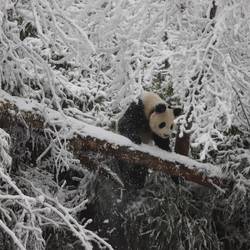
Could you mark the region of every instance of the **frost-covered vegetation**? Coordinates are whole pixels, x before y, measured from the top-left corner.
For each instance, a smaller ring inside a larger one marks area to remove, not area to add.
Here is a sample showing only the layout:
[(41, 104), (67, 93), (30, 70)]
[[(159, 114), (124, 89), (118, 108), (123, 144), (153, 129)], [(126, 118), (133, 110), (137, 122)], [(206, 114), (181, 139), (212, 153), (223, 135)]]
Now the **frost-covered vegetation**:
[[(250, 249), (250, 184), (249, 177), (250, 163), (250, 22), (249, 17), (250, 5), (248, 0), (115, 0), (0, 0), (0, 80), (2, 92), (28, 100), (36, 100), (44, 107), (42, 111), (44, 119), (52, 127), (43, 129), (29, 129), (22, 123), (0, 130), (0, 249), (90, 249), (94, 248), (125, 249)], [(73, 117), (83, 122), (113, 130), (115, 122), (127, 106), (140, 95), (143, 88), (158, 92), (165, 100), (183, 107), (184, 113), (179, 120), (181, 133), (191, 133), (191, 144), (190, 157), (216, 165), (233, 181), (223, 190), (214, 190), (188, 183), (175, 186), (169, 177), (151, 172), (144, 189), (125, 192), (119, 179), (115, 160), (87, 152), (90, 159), (85, 165), (98, 165), (98, 171), (90, 171), (82, 167), (67, 146), (67, 138), (72, 133), (66, 125), (58, 129), (46, 112), (46, 108), (54, 109), (66, 117)]]

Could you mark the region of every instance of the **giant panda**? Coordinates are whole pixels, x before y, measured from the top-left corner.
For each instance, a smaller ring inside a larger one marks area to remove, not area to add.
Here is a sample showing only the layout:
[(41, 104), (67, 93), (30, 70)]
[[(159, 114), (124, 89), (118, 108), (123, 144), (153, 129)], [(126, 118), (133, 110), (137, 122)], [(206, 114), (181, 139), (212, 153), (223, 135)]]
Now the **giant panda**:
[(118, 122), (118, 130), (120, 134), (125, 136), (136, 144), (147, 143), (151, 140), (153, 140), (155, 144), (162, 149), (170, 151), (170, 142), (169, 137), (172, 133), (175, 126), (174, 123), (175, 118), (180, 115), (182, 109), (178, 108), (172, 109), (168, 107), (167, 103), (161, 99), (158, 95), (152, 92), (144, 91), (141, 98), (139, 99), (138, 103), (132, 102), (126, 111), (123, 115)]
[[(167, 151), (171, 151), (170, 146), (170, 140), (169, 138), (171, 135), (175, 126), (174, 122), (175, 118), (181, 114), (181, 109), (177, 108), (173, 109), (169, 107), (165, 101), (160, 98), (160, 96), (153, 92), (143, 91), (143, 92), (137, 103), (133, 101), (118, 122), (118, 131), (121, 135), (125, 136), (135, 143), (137, 144), (154, 142), (155, 145), (162, 149)], [(123, 173), (125, 173), (123, 179), (125, 178), (124, 182), (128, 184), (134, 185), (140, 188), (144, 186), (145, 178), (148, 170), (144, 167), (137, 165), (132, 168), (128, 166), (124, 161), (120, 161), (120, 167)], [(171, 178), (176, 182), (178, 182), (178, 178)]]

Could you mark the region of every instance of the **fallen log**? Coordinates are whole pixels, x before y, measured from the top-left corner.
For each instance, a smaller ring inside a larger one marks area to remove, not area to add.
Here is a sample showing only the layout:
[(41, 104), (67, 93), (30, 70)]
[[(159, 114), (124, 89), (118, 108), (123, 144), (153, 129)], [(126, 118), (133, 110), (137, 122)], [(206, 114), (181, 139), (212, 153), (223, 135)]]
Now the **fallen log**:
[(108, 155), (134, 164), (139, 164), (155, 171), (160, 171), (172, 176), (180, 176), (189, 181), (202, 185), (211, 187), (216, 186), (223, 187), (226, 180), (221, 177), (222, 175), (219, 168), (210, 164), (206, 164), (200, 163), (185, 156), (164, 151), (156, 147), (145, 145), (137, 145), (133, 143), (128, 139), (122, 136), (103, 129), (86, 124), (75, 119), (64, 115), (57, 111), (47, 108), (45, 113), (43, 105), (23, 98), (11, 97), (1, 90), (0, 95), (0, 127), (4, 129), (13, 126), (21, 121), (27, 127), (34, 129), (43, 129), (52, 126), (60, 129), (61, 126), (65, 126), (73, 130), (73, 136), (67, 138), (69, 147), (77, 158), (84, 164), (86, 157), (83, 153), (84, 150), (96, 152), (104, 155)]

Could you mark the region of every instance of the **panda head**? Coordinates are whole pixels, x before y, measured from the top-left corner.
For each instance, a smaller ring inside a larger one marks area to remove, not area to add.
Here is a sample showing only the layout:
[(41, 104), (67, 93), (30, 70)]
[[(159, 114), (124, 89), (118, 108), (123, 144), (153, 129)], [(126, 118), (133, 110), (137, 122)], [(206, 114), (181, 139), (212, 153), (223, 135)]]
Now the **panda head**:
[(157, 135), (162, 138), (166, 138), (170, 136), (172, 132), (175, 127), (174, 121), (177, 116), (181, 114), (181, 109), (177, 108), (173, 109), (167, 107), (166, 103), (158, 103), (154, 108), (149, 116), (149, 124), (151, 131)]

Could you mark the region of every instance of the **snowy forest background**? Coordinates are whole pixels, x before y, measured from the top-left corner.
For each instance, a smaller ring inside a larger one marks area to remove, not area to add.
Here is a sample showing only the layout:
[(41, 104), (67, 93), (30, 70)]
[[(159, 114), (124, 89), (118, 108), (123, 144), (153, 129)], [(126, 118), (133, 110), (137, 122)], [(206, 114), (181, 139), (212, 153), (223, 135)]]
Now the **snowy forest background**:
[[(249, 177), (250, 163), (250, 2), (246, 0), (83, 0), (0, 0), (0, 126), (0, 249), (144, 249), (250, 249), (250, 182)], [(180, 134), (190, 133), (190, 148), (189, 157), (199, 162), (211, 164), (221, 170), (223, 177), (229, 180), (225, 187), (210, 188), (190, 182), (175, 185), (171, 178), (163, 173), (151, 171), (144, 188), (136, 190), (130, 190), (124, 195), (121, 181), (117, 172), (117, 162), (114, 158), (83, 150), (85, 165), (70, 150), (68, 139), (80, 133), (85, 123), (113, 131), (117, 120), (132, 101), (137, 99), (143, 89), (152, 90), (170, 103), (183, 107), (183, 114), (178, 120)], [(31, 118), (37, 114), (43, 119), (44, 128), (27, 124), (16, 107), (14, 112), (12, 104), (28, 112)], [(70, 123), (72, 117), (78, 121), (78, 127)]]

